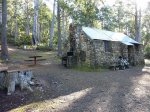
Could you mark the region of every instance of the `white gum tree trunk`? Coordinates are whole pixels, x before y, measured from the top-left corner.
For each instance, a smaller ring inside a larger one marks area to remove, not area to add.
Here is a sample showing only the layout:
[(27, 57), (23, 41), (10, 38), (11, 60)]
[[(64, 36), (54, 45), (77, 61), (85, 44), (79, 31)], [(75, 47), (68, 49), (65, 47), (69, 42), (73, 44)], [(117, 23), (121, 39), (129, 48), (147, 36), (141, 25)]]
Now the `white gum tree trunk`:
[(34, 0), (34, 17), (33, 30), (33, 38), (32, 36), (33, 40), (33, 44), (37, 44), (38, 40), (37, 37), (37, 33), (38, 19), (38, 12), (39, 4), (39, 0)]
[(50, 49), (53, 49), (53, 40), (54, 34), (54, 30), (55, 16), (55, 0), (54, 0), (53, 9), (53, 15), (50, 29)]

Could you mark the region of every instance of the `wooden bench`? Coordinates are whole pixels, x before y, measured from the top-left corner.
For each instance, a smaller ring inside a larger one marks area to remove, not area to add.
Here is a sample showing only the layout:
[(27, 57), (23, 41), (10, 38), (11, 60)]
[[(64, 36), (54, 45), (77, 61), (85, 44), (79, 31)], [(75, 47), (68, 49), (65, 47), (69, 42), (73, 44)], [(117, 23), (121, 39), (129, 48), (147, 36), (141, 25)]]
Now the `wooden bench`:
[(0, 67), (0, 72), (3, 72), (8, 70), (8, 67)]
[[(38, 61), (43, 61), (47, 59), (45, 59), (39, 58), (43, 56), (29, 56), (29, 58), (34, 58), (32, 59), (28, 59), (23, 61), (33, 61), (34, 63), (35, 66), (37, 62)], [(38, 58), (38, 59), (37, 60), (37, 58)]]

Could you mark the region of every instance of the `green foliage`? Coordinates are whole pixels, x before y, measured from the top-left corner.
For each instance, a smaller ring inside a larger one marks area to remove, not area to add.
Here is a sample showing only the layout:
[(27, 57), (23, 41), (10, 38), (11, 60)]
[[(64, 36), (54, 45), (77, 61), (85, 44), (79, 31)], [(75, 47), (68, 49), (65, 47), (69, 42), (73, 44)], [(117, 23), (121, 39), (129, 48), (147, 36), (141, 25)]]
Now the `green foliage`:
[[(23, 0), (18, 0), (16, 3), (16, 0), (8, 0), (8, 35), (10, 35), (8, 39), (12, 42), (11, 43), (15, 42), (16, 45), (29, 44), (31, 44), (32, 38), (30, 37), (32, 37), (30, 33), (30, 36), (27, 36), (26, 32), (27, 20), (27, 15), (29, 15), (29, 20), (30, 32), (31, 34), (32, 33), (33, 27), (33, 17), (34, 13), (33, 4), (33, 0), (28, 0), (28, 2)], [(42, 43), (48, 43), (49, 35), (49, 30), (51, 18), (52, 14), (50, 10), (43, 4), (42, 0), (40, 0), (39, 9), (38, 24), (39, 22), (40, 28), (40, 38)], [(18, 36), (15, 41), (15, 18), (16, 18), (18, 25)], [(16, 13), (16, 17), (15, 14), (15, 10), (17, 10)], [(27, 7), (28, 4), (28, 9)]]
[[(116, 0), (115, 4), (112, 6), (108, 6), (105, 0), (99, 0), (101, 1), (93, 0), (59, 0), (61, 9), (61, 26), (62, 24), (62, 19), (63, 13), (62, 15), (62, 10), (64, 10), (67, 17), (67, 19), (72, 18), (75, 24), (85, 26), (96, 27), (100, 27), (103, 29), (114, 31), (119, 31), (124, 32), (131, 37), (135, 37), (135, 5), (132, 0), (125, 1), (121, 0)], [(13, 43), (15, 39), (15, 20), (17, 20), (18, 26), (18, 36), (16, 42), (17, 45), (26, 44), (31, 44), (31, 33), (29, 37), (26, 34), (27, 19), (27, 15), (29, 15), (30, 34), (31, 32), (32, 34), (33, 26), (33, 15), (34, 17), (33, 1), (35, 0), (7, 0), (8, 2), (8, 16), (7, 14), (8, 20), (7, 24), (8, 38), (9, 42)], [(48, 46), (49, 44), (49, 40), (50, 36), (49, 32), (51, 24), (52, 15), (52, 11), (48, 9), (47, 5), (43, 4), (42, 0), (38, 0), (40, 1), (39, 6), (39, 10), (38, 21), (40, 28), (40, 43), (44, 44), (44, 46)], [(142, 34), (143, 40), (145, 43), (146, 49), (145, 47), (145, 52), (147, 52), (147, 45), (150, 39), (149, 40), (150, 28), (150, 21), (149, 23), (150, 15), (150, 9), (148, 5), (148, 7), (145, 11), (142, 11)], [(55, 33), (54, 38), (54, 47), (57, 47), (58, 42), (57, 31), (57, 22), (55, 22), (54, 29)], [(65, 20), (66, 24), (66, 28), (69, 23), (69, 22)], [(27, 1), (28, 1), (28, 9), (27, 6)], [(68, 30), (67, 27), (66, 30)]]
[(146, 46), (144, 50), (145, 56), (146, 58), (150, 59), (150, 44)]
[(49, 51), (50, 50), (48, 45), (46, 44), (39, 44), (36, 49), (39, 50), (45, 51)]
[(17, 39), (15, 43), (17, 46), (24, 45), (31, 45), (32, 35), (30, 33), (30, 36), (25, 36), (27, 35), (23, 32), (21, 32), (19, 37)]
[(115, 26), (116, 28), (115, 19), (113, 13), (113, 9), (111, 7), (105, 6), (101, 8), (99, 14), (99, 18), (101, 21), (102, 25), (102, 29), (113, 31), (114, 29)]
[(89, 66), (90, 65), (83, 63), (85, 64), (80, 65), (82, 66), (76, 66), (72, 68), (78, 71), (89, 72), (102, 72), (107, 71), (109, 70), (103, 67), (99, 67)]
[(76, 24), (85, 26), (89, 26), (93, 27), (94, 25), (94, 21), (98, 20), (98, 15), (97, 17), (98, 9), (96, 6), (95, 2), (93, 2), (89, 0), (75, 0), (77, 1), (73, 1), (71, 6), (70, 3), (66, 2), (63, 4), (62, 2), (60, 3), (64, 5), (60, 5), (63, 6), (63, 7), (68, 13), (72, 18)]

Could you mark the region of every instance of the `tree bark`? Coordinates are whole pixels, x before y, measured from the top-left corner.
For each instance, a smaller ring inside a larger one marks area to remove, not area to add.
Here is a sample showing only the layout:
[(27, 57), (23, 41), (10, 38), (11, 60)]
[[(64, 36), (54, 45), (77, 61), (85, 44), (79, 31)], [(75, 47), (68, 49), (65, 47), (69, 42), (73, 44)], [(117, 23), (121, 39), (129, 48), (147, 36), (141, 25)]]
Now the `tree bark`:
[(0, 32), (1, 34), (1, 30), (2, 20), (2, 4), (0, 2)]
[(15, 18), (15, 35), (14, 33), (15, 39), (15, 43), (17, 41), (18, 33), (18, 25), (17, 18)]
[(30, 34), (30, 24), (29, 26), (30, 22), (29, 16), (27, 16), (27, 22), (26, 31), (26, 35), (29, 36)]
[(65, 12), (63, 8), (62, 10), (62, 42), (64, 42), (65, 36)]
[(58, 25), (57, 23), (58, 27), (57, 25), (58, 31), (58, 56), (62, 56), (62, 50), (61, 46), (62, 48), (61, 41), (61, 35), (60, 22), (60, 11), (59, 0), (57, 2), (57, 19)]
[(50, 49), (53, 49), (53, 41), (54, 33), (54, 29), (55, 15), (55, 0), (54, 0), (53, 9), (53, 15), (51, 24), (50, 33)]
[(135, 40), (140, 43), (141, 41), (141, 9), (142, 8), (138, 9), (137, 4), (136, 2), (135, 7)]
[(26, 35), (29, 36), (30, 34), (30, 24), (29, 11), (28, 12), (29, 8), (28, 4), (29, 6), (29, 2), (30, 1), (26, 0), (26, 4), (27, 16), (26, 29)]
[(37, 29), (37, 39), (40, 44), (40, 35), (41, 29), (40, 28), (40, 24), (38, 22)]
[(17, 14), (17, 1), (15, 1), (15, 8), (14, 15), (15, 27), (14, 32), (15, 42), (16, 42), (18, 35), (18, 27)]
[(2, 34), (1, 43), (2, 41), (1, 46), (1, 58), (5, 60), (9, 59), (8, 58), (8, 53), (7, 38), (7, 26), (6, 28), (7, 22), (7, 0), (2, 0)]
[(32, 38), (33, 42), (32, 42), (34, 45), (37, 44), (38, 41), (37, 36), (37, 30), (38, 16), (38, 6), (39, 8), (38, 4), (39, 6), (39, 1), (38, 0), (34, 0), (34, 18), (33, 31)]

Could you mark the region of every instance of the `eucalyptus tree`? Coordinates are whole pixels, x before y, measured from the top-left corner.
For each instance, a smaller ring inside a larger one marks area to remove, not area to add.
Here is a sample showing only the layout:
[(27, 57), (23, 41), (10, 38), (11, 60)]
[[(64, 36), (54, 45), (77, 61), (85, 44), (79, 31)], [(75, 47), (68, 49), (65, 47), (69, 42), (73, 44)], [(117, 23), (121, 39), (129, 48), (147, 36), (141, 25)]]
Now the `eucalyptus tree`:
[(61, 35), (61, 27), (60, 18), (61, 20), (60, 15), (60, 4), (59, 0), (57, 0), (57, 27), (58, 31), (57, 29), (58, 33), (57, 31), (58, 35), (58, 56), (62, 56), (62, 48)]
[(113, 7), (114, 10), (112, 11), (116, 14), (114, 15), (115, 17), (116, 28), (115, 29), (120, 32), (123, 32), (124, 31), (125, 21), (126, 18), (125, 17), (126, 13), (125, 15), (125, 8), (124, 4), (122, 0), (116, 0), (115, 5)]
[(53, 7), (53, 14), (51, 23), (50, 32), (50, 44), (49, 42), (50, 49), (53, 49), (53, 40), (54, 34), (54, 30), (55, 16), (55, 12), (56, 0), (54, 0)]
[(65, 25), (66, 21), (66, 14), (64, 8), (60, 7), (62, 8), (61, 11), (62, 25), (60, 26), (62, 26), (61, 30), (62, 29), (61, 33), (62, 39), (62, 43), (63, 43), (66, 37), (66, 23)]
[(1, 35), (1, 30), (2, 18), (2, 4), (0, 0), (0, 33)]
[(8, 23), (7, 21), (8, 25), (8, 32), (9, 30), (8, 35), (10, 35), (12, 38), (14, 42), (15, 40), (15, 44), (18, 40), (20, 35), (19, 36), (20, 30), (21, 32), (23, 28), (21, 28), (25, 26), (24, 22), (23, 24), (24, 14), (24, 6), (23, 8), (24, 1), (22, 0), (7, 0), (8, 2), (8, 14), (7, 12), (8, 18)]
[(129, 30), (133, 31), (131, 33), (135, 40), (139, 42), (141, 42), (142, 35), (141, 34), (141, 29), (142, 31), (141, 26), (141, 24), (142, 20), (141, 22), (142, 15), (142, 11), (140, 6), (139, 5), (138, 1), (136, 1), (128, 0), (128, 4), (126, 5), (126, 9), (125, 13), (129, 15), (129, 18), (128, 16), (129, 21), (132, 21), (132, 28)]
[(68, 32), (69, 26), (69, 15), (68, 10), (66, 5), (66, 1), (64, 0), (60, 0), (61, 14), (61, 27), (62, 31), (61, 32), (62, 44), (65, 44), (66, 42), (66, 40), (69, 35), (68, 36), (69, 32), (68, 34), (69, 30)]
[(29, 36), (30, 34), (30, 16), (29, 7), (30, 3), (29, 0), (25, 0), (25, 4), (26, 16), (26, 35)]
[(77, 24), (80, 24), (84, 26), (92, 26), (90, 27), (94, 26), (94, 21), (98, 19), (96, 13), (97, 15), (97, 8), (95, 4), (95, 2), (93, 2), (90, 0), (78, 0), (75, 2), (76, 6), (74, 9), (73, 13), (72, 17), (73, 15), (73, 18)]
[(41, 1), (40, 3), (39, 6), (39, 10), (38, 25), (38, 33), (39, 39), (41, 43), (45, 43), (48, 47), (49, 45), (49, 40), (50, 30), (49, 32), (50, 28), (50, 22), (52, 18), (52, 13), (44, 3), (43, 5)]
[(14, 31), (14, 35), (15, 39), (14, 37), (15, 43), (18, 36), (18, 27), (17, 14), (18, 9), (17, 6), (17, 2), (18, 1), (14, 0), (14, 16), (15, 26)]
[(94, 23), (97, 19), (98, 21), (98, 15), (97, 17), (98, 9), (96, 5), (95, 1), (87, 0), (66, 0), (68, 1), (64, 1), (64, 5), (63, 3), (64, 9), (72, 19), (74, 23), (79, 25), (86, 26), (94, 26)]
[(38, 18), (39, 2), (39, 0), (34, 0), (34, 19), (33, 23), (34, 21), (33, 26), (32, 38), (33, 42), (32, 40), (33, 44), (37, 44), (38, 43), (37, 32)]
[(117, 27), (116, 22), (115, 16), (114, 15), (113, 10), (110, 6), (106, 6), (104, 5), (99, 11), (98, 17), (100, 22), (101, 22), (101, 28), (105, 30), (110, 30), (111, 31), (115, 30), (115, 27)]
[(145, 13), (143, 17), (142, 29), (143, 35), (143, 40), (142, 38), (143, 42), (145, 48), (149, 43), (150, 41), (150, 20), (149, 22), (150, 18), (150, 1), (149, 4), (145, 11)]
[(9, 59), (8, 58), (8, 53), (7, 38), (7, 26), (6, 28), (7, 22), (7, 0), (2, 0), (2, 29), (1, 44), (1, 58), (5, 60)]
[(135, 40), (139, 42), (141, 42), (141, 7), (138, 6), (136, 2), (135, 5)]

